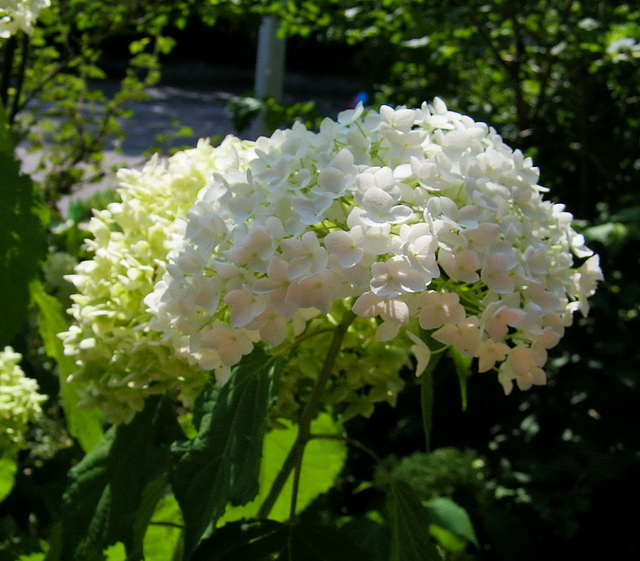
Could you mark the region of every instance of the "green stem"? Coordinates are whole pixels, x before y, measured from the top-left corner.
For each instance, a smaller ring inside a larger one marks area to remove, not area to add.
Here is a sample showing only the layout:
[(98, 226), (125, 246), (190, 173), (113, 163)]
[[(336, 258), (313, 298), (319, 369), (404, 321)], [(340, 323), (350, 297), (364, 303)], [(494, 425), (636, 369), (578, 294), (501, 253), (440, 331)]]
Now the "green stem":
[(258, 518), (267, 518), (288, 479), (292, 471), (296, 469), (297, 475), (294, 479), (292, 492), (291, 519), (294, 519), (299, 481), (299, 475), (305, 446), (311, 438), (310, 428), (312, 421), (317, 414), (325, 388), (332, 374), (334, 366), (342, 345), (343, 340), (350, 325), (357, 316), (349, 309), (344, 315), (340, 324), (336, 326), (330, 347), (311, 395), (302, 412), (298, 421), (298, 434), (295, 442), (274, 481), (269, 492), (258, 513)]
[(428, 454), (431, 450), (431, 435), (433, 423), (433, 408), (434, 398), (433, 373), (442, 355), (442, 346), (427, 335), (430, 347), (433, 351), (429, 363), (420, 377), (421, 393), (420, 395), (421, 399), (422, 421), (425, 440), (425, 450)]
[(15, 35), (13, 35), (7, 39), (3, 51), (3, 64), (2, 71), (0, 75), (0, 101), (4, 107), (8, 107), (9, 103), (9, 89), (11, 76), (15, 57), (15, 53), (17, 46), (17, 40)]
[(384, 462), (372, 449), (368, 447), (358, 440), (343, 435), (335, 434), (316, 433), (310, 435), (311, 439), (323, 439), (336, 440), (359, 449), (361, 451), (372, 458), (387, 475), (391, 476), (391, 474)]
[(29, 36), (25, 33), (21, 33), (21, 60), (16, 79), (15, 92), (8, 118), (9, 125), (13, 125), (14, 121), (19, 110), (23, 87), (26, 73), (30, 47), (30, 43)]

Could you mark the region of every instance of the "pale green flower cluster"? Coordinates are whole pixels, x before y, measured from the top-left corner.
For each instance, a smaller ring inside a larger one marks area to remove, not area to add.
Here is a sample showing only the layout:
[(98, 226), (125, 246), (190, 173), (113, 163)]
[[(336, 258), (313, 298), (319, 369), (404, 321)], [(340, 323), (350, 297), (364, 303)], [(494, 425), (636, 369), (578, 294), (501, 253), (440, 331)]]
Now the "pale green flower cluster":
[[(347, 302), (358, 317), (375, 320), (375, 338), (381, 343), (407, 341), (422, 373), (434, 350), (451, 348), (476, 361), (479, 372), (495, 369), (506, 394), (516, 383), (521, 390), (547, 381), (544, 371), (548, 350), (558, 343), (576, 310), (588, 312), (588, 300), (602, 276), (597, 259), (572, 227), (572, 217), (563, 206), (544, 200), (538, 170), (521, 152), (510, 149), (492, 128), (452, 111), (439, 99), (418, 109), (382, 107), (379, 112), (364, 112), (362, 107), (341, 114), (337, 121), (325, 120), (317, 134), (299, 124), (256, 142), (255, 157), (246, 168), (215, 174), (188, 214), (183, 240), (172, 250), (165, 275), (145, 301), (154, 317), (151, 323), (188, 361), (214, 371), (218, 382), (225, 383), (233, 366), (259, 342), (272, 347), (291, 343), (307, 330), (310, 319), (323, 314), (330, 323), (336, 308)], [(428, 332), (438, 348), (429, 348), (421, 332)]]
[(0, 10), (0, 38), (7, 38), (14, 34), (20, 30), (30, 34), (41, 10), (46, 7), (50, 6), (50, 0), (3, 0)]
[(99, 405), (113, 422), (125, 422), (142, 409), (146, 396), (180, 388), (182, 400), (188, 403), (193, 400), (206, 380), (206, 372), (198, 366), (190, 366), (178, 358), (172, 348), (163, 345), (159, 333), (148, 329), (149, 315), (143, 300), (153, 289), (155, 284), (165, 273), (166, 257), (176, 237), (184, 236), (184, 216), (195, 201), (199, 191), (210, 182), (215, 171), (235, 173), (246, 168), (247, 160), (254, 158), (252, 144), (228, 136), (216, 149), (202, 139), (195, 149), (179, 152), (164, 162), (155, 156), (141, 171), (123, 169), (118, 174), (121, 202), (109, 204), (106, 210), (96, 211), (87, 228), (93, 237), (87, 241), (88, 248), (94, 257), (77, 265), (74, 274), (67, 277), (76, 287), (70, 312), (75, 320), (69, 331), (61, 334), (66, 353), (75, 357), (79, 369), (71, 377), (72, 381), (85, 383), (83, 403), (88, 406)]
[(23, 357), (10, 347), (6, 347), (0, 353), (0, 456), (7, 454), (13, 454), (26, 446), (25, 437), (29, 424), (34, 422), (42, 414), (41, 405), (48, 398), (38, 393), (38, 386), (37, 381), (26, 376), (19, 364)]
[[(408, 340), (401, 338), (381, 344), (375, 338), (376, 322), (370, 318), (357, 318), (347, 332), (333, 370), (333, 374), (323, 395), (323, 404), (339, 408), (342, 421), (358, 416), (368, 417), (374, 412), (375, 404), (383, 402), (395, 407), (398, 394), (403, 389), (402, 368), (411, 366)], [(295, 419), (304, 403), (300, 396), (317, 381), (329, 348), (332, 335), (333, 318), (330, 314), (316, 316), (310, 320), (305, 332), (309, 338), (302, 337), (288, 361), (280, 381), (278, 400), (272, 412), (272, 418)], [(337, 317), (346, 307), (336, 306), (334, 311)]]

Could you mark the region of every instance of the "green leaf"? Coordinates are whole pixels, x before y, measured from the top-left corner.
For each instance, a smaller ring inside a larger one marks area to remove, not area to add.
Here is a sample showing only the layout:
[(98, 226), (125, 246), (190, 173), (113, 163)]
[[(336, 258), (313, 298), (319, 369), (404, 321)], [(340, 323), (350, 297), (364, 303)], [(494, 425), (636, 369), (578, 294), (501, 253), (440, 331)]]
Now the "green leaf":
[(229, 381), (224, 387), (208, 386), (197, 400), (193, 423), (198, 427), (198, 434), (195, 439), (179, 442), (172, 449), (174, 464), (170, 477), (173, 490), (182, 509), (185, 522), (185, 550), (187, 556), (193, 551), (203, 536), (212, 531), (218, 518), (223, 514), (227, 503), (238, 505), (247, 503), (258, 494), (260, 462), (268, 412), (277, 397), (277, 377), (283, 365), (283, 358), (268, 358), (263, 351), (257, 348), (234, 368)]
[[(305, 446), (300, 476), (300, 486), (296, 501), (296, 512), (301, 512), (315, 499), (332, 488), (346, 461), (347, 447), (344, 442), (333, 439), (314, 438)], [(245, 506), (229, 506), (219, 522), (224, 523), (257, 516), (259, 510), (297, 437), (298, 431), (297, 425), (281, 419), (286, 428), (273, 430), (265, 435), (263, 453), (259, 476), (260, 490), (256, 498)], [(269, 515), (269, 519), (283, 522), (289, 519), (293, 477), (292, 473), (285, 484)], [(343, 426), (326, 413), (321, 413), (311, 424), (311, 434), (340, 434)]]
[(103, 437), (102, 422), (102, 414), (98, 408), (87, 409), (78, 407), (79, 397), (76, 386), (67, 382), (68, 377), (77, 369), (74, 358), (65, 354), (62, 341), (56, 334), (68, 330), (68, 324), (63, 313), (62, 306), (57, 299), (45, 293), (42, 283), (33, 281), (31, 289), (32, 298), (39, 311), (38, 321), (40, 334), (43, 340), (46, 354), (55, 360), (57, 364), (60, 390), (59, 390), (68, 430), (71, 435), (76, 438), (85, 452), (89, 452)]
[(121, 542), (117, 542), (117, 543), (105, 549), (103, 553), (106, 561), (126, 561), (127, 558), (124, 544)]
[(441, 561), (441, 557), (429, 534), (429, 527), (432, 522), (428, 512), (410, 486), (405, 483), (389, 477), (387, 490), (388, 498), (388, 515), (392, 536), (390, 561)]
[(14, 454), (5, 450), (0, 459), (0, 502), (4, 500), (10, 493), (14, 485), (16, 472), (17, 472), (17, 463)]
[(48, 219), (46, 210), (38, 200), (36, 187), (29, 177), (21, 173), (19, 165), (14, 156), (4, 109), (0, 103), (0, 199), (2, 203), (0, 207), (0, 315), (3, 319), (0, 323), (0, 348), (7, 346), (22, 327), (26, 317), (29, 301), (29, 283), (38, 273), (40, 263), (46, 252), (46, 230), (45, 225)]
[(480, 547), (469, 516), (465, 510), (449, 498), (441, 497), (435, 497), (428, 502), (426, 506), (430, 516), (432, 523), (430, 530), (432, 534), (438, 541), (442, 547), (450, 551), (459, 551), (465, 548), (468, 542), (473, 543), (476, 547)]
[(277, 560), (288, 561), (365, 561), (370, 558), (335, 528), (315, 525), (290, 525), (268, 520), (233, 522), (216, 531), (214, 535), (204, 540), (191, 558), (191, 561), (235, 561), (239, 559), (257, 561)]
[(166, 474), (163, 475), (149, 482), (144, 489), (133, 527), (133, 537), (134, 549), (137, 551), (143, 551), (143, 544), (149, 524), (159, 502), (166, 493), (168, 486), (168, 478)]
[(159, 501), (146, 532), (144, 539), (144, 561), (172, 561), (182, 558), (179, 553), (182, 547), (183, 522), (181, 510), (174, 496), (170, 495)]
[(33, 553), (20, 555), (17, 559), (17, 561), (44, 561), (45, 557), (45, 553), (39, 552), (35, 552)]
[(449, 351), (452, 357), (458, 377), (462, 404), (462, 410), (465, 411), (467, 407), (467, 380), (471, 369), (472, 357), (468, 357), (462, 354), (456, 349), (450, 346)]
[(149, 499), (148, 486), (165, 477), (168, 470), (171, 442), (183, 436), (167, 398), (148, 398), (145, 409), (135, 417), (130, 424), (113, 427), (107, 432), (103, 440), (77, 465), (70, 472), (70, 481), (63, 499), (63, 540), (61, 558), (65, 561), (90, 561), (103, 559), (103, 549), (120, 541), (126, 546), (129, 560), (142, 559), (142, 544), (138, 542), (140, 533), (136, 523), (141, 512), (149, 508), (144, 502)]

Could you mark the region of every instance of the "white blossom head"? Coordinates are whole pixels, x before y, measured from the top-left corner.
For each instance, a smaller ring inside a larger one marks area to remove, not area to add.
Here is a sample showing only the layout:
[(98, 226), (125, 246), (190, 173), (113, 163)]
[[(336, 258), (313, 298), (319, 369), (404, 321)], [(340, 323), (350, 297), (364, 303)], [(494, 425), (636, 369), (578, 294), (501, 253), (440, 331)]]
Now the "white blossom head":
[(0, 38), (7, 38), (14, 34), (20, 30), (30, 34), (41, 10), (50, 6), (50, 0), (3, 0), (3, 4), (0, 8)]
[(363, 110), (361, 106), (324, 122), (317, 134), (299, 124), (256, 142), (254, 157), (245, 168), (213, 173), (194, 206), (187, 212), (185, 234), (171, 251), (165, 275), (145, 301), (154, 319), (149, 323), (190, 362), (214, 371), (218, 381), (224, 384), (233, 366), (259, 342), (274, 347), (295, 339), (316, 315), (331, 317), (331, 311), (347, 302), (358, 316), (375, 321), (377, 341), (387, 342), (401, 337), (418, 358), (419, 372), (426, 366), (430, 352), (419, 333), (427, 330), (436, 342), (477, 360), (480, 371), (495, 369), (507, 394), (515, 383), (522, 389), (544, 382), (545, 352), (559, 341), (575, 310), (588, 311), (588, 300), (601, 276), (597, 261), (571, 226), (572, 216), (560, 205), (546, 201), (531, 159), (505, 145), (500, 136), (488, 126), (449, 109), (438, 99), (417, 109), (382, 107), (379, 112)]

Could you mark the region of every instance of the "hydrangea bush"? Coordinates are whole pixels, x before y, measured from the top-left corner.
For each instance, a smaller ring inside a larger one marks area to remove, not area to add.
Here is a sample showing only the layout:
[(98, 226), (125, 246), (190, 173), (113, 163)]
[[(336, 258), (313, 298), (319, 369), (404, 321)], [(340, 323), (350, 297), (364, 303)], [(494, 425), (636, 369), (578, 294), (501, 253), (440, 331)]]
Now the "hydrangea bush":
[[(417, 109), (382, 107), (378, 113), (359, 108), (342, 113), (337, 121), (325, 120), (317, 134), (300, 125), (256, 141), (255, 156), (245, 168), (214, 173), (187, 214), (184, 236), (171, 251), (165, 275), (145, 301), (153, 317), (150, 323), (190, 363), (215, 372), (216, 379), (224, 384), (233, 366), (259, 342), (272, 348), (293, 343), (318, 314), (331, 323), (348, 307), (360, 318), (373, 319), (376, 340), (386, 345), (402, 337), (417, 359), (419, 375), (427, 365), (433, 351), (449, 347), (477, 361), (480, 373), (495, 369), (506, 394), (516, 383), (521, 390), (545, 382), (546, 351), (558, 343), (576, 310), (588, 312), (588, 299), (601, 275), (597, 259), (572, 227), (572, 218), (563, 205), (545, 200), (537, 168), (521, 152), (510, 149), (491, 127), (449, 110), (441, 100)], [(425, 331), (438, 348), (426, 344)]]

